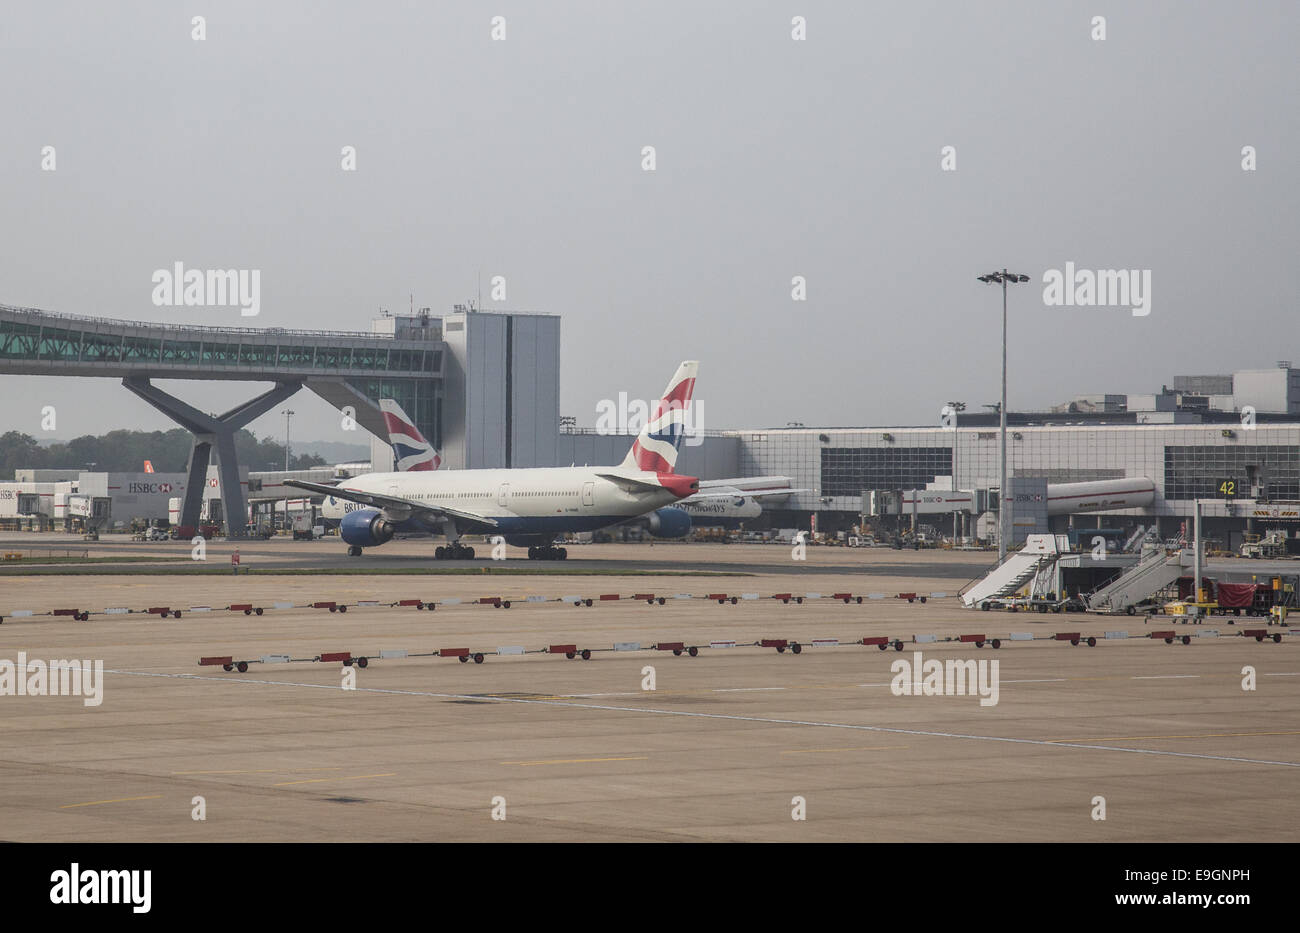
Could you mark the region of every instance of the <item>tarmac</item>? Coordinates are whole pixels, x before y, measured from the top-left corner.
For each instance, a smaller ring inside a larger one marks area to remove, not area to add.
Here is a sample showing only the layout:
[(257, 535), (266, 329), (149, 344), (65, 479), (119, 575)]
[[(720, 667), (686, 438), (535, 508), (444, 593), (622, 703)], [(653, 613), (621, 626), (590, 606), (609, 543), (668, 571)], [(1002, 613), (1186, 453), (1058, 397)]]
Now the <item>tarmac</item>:
[[(793, 561), (789, 545), (656, 544), (572, 546), (569, 561), (535, 566), (544, 575), (500, 575), (501, 561), (471, 561), (468, 574), (274, 574), (272, 570), (367, 566), (329, 540), (243, 543), (240, 564), (267, 574), (171, 576), (168, 565), (99, 567), (96, 576), (0, 576), (0, 658), (103, 660), (103, 702), (87, 707), (81, 697), (0, 695), (0, 835), (12, 841), (1295, 841), (1300, 823), (1300, 638), (1266, 641), (1235, 637), (1246, 621), (1218, 619), (1177, 632), (1219, 631), (1185, 645), (1150, 638), (1104, 639), (1104, 632), (1175, 628), (1172, 619), (964, 611), (953, 598), (898, 599), (898, 592), (952, 593), (994, 561), (991, 553), (809, 547), (806, 561)], [(999, 662), (997, 704), (981, 705), (981, 697), (895, 695), (891, 666), (919, 652), (927, 659)], [(484, 652), (481, 665), (441, 656), (373, 659), (365, 669), (333, 663), (254, 663), (245, 674), (197, 664), (200, 657), (430, 652), (451, 647)], [(14, 608), (41, 612), (65, 607), (182, 607), (181, 619), (150, 614), (13, 617)], [(429, 541), (394, 542), (377, 567), (448, 569), (429, 559)], [(759, 593), (755, 600), (598, 601), (599, 594)], [(189, 555), (189, 545), (100, 542), (90, 555)], [(588, 662), (553, 654), (497, 655), (498, 646), (597, 648)], [(607, 652), (617, 642), (699, 644), (698, 657), (651, 650)], [(431, 611), (356, 602), (466, 599)], [(348, 613), (271, 606), (322, 600), (351, 603)], [(590, 597), (593, 606), (526, 602), (529, 595)], [(762, 639), (799, 640), (801, 654), (746, 645)], [(950, 638), (975, 632), (987, 642), (912, 642), (918, 633)], [(212, 542), (206, 563), (227, 567), (232, 544)], [(1100, 639), (1095, 648), (1049, 639), (1074, 630)], [(780, 592), (823, 594), (800, 605), (766, 598)], [(887, 635), (901, 652), (846, 642)], [(484, 595), (512, 600), (511, 609), (467, 603)], [(244, 602), (268, 608), (262, 617), (223, 609)], [(835, 592), (885, 596), (846, 603), (826, 597)], [(1005, 641), (1010, 632), (1033, 633), (1033, 641)], [(813, 647), (813, 639), (840, 639), (840, 647)]]

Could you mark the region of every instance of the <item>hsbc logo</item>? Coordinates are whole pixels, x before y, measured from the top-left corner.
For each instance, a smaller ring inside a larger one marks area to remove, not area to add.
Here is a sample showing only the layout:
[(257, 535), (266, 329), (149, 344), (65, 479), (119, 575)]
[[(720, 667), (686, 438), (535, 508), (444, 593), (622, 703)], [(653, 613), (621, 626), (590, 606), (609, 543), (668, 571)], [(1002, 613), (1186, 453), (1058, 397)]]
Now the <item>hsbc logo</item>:
[(173, 484), (169, 482), (159, 482), (155, 483), (147, 482), (130, 482), (127, 487), (127, 492), (134, 494), (166, 494), (173, 492)]

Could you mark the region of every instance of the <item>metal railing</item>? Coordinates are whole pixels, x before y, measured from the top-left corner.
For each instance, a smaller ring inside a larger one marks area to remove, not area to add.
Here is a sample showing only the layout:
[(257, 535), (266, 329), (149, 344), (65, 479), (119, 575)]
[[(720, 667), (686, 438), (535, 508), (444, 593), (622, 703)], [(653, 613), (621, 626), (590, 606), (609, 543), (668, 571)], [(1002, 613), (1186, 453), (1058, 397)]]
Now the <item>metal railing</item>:
[[(223, 327), (208, 325), (174, 324), (148, 322), (59, 313), (37, 309), (0, 304), (0, 311), (51, 318), (60, 321), (83, 322), (115, 327), (129, 327), (172, 332), (183, 331), (193, 331), (234, 335), (276, 335), (328, 337), (384, 341), (393, 341), (398, 339), (391, 335), (370, 332), (273, 328)], [(425, 340), (410, 340), (409, 343), (424, 344)]]

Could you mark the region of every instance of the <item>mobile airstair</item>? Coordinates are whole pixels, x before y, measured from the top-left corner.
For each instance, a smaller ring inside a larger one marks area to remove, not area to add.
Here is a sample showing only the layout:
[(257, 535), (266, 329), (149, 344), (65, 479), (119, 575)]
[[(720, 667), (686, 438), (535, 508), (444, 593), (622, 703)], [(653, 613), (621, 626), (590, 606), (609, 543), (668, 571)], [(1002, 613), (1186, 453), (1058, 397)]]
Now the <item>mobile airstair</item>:
[(1035, 593), (1041, 584), (1054, 578), (1054, 569), (1059, 555), (1068, 551), (1068, 541), (1065, 537), (1048, 534), (1030, 534), (1022, 550), (1008, 555), (1005, 561), (992, 570), (961, 595), (965, 608), (979, 608), (985, 603), (1009, 597), (1032, 583)]
[(1114, 579), (1086, 597), (1086, 602), (1090, 611), (1106, 613), (1120, 613), (1135, 614), (1137, 606), (1176, 582), (1193, 564), (1194, 555), (1191, 549), (1181, 549), (1171, 554), (1162, 548), (1157, 548), (1144, 555), (1137, 564), (1129, 568)]

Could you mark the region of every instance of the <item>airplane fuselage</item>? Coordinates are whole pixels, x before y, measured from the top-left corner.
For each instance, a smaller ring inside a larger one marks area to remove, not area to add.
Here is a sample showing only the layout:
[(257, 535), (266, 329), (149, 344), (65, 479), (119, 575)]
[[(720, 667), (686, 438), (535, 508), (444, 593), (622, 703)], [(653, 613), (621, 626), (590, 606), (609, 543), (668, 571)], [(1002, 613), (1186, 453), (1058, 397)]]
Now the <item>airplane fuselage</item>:
[[(497, 522), (493, 525), (458, 519), (458, 532), (516, 536), (550, 535), (598, 529), (673, 503), (691, 490), (681, 482), (692, 479), (671, 474), (623, 472), (616, 468), (567, 468), (490, 469), (366, 474), (341, 482), (340, 489), (398, 497), (429, 508), (447, 508), (484, 516)], [(340, 520), (348, 513), (368, 509), (382, 512), (398, 532), (446, 533), (445, 520), (415, 511), (402, 514), (402, 510), (380, 509), (327, 495), (321, 508), (324, 518)], [(646, 484), (644, 488), (630, 490), (597, 473), (619, 474)]]

